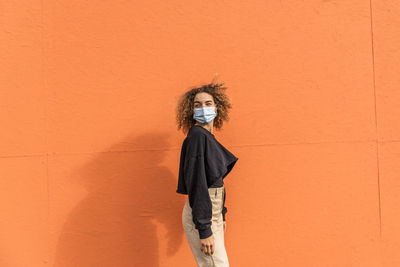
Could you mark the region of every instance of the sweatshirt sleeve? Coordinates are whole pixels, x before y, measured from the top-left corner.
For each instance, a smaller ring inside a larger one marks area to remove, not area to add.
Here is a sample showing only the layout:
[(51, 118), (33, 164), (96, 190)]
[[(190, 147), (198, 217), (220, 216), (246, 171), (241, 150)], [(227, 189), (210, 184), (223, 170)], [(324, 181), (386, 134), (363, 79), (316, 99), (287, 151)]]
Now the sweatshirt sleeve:
[(226, 193), (226, 189), (225, 187), (224, 194), (223, 207), (222, 211), (223, 221), (225, 221), (225, 214), (227, 213), (227, 209), (225, 205)]
[(184, 173), (185, 181), (188, 191), (188, 197), (190, 206), (192, 209), (192, 216), (195, 227), (199, 232), (200, 239), (207, 238), (213, 234), (211, 229), (212, 211), (212, 203), (209, 194), (206, 176), (204, 154), (204, 148), (203, 144), (204, 140), (201, 136), (196, 136), (196, 139), (191, 140), (191, 142), (186, 153), (186, 157), (184, 167)]

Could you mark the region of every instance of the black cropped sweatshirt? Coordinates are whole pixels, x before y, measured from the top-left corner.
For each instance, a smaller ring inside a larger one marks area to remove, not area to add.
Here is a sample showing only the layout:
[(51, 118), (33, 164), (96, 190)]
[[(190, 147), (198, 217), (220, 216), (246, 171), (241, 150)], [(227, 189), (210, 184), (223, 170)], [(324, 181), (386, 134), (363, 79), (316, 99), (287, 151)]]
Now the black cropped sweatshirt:
[[(212, 205), (208, 190), (211, 187), (222, 187), (224, 179), (232, 169), (238, 159), (229, 151), (217, 141), (215, 137), (211, 132), (199, 125), (195, 125), (190, 128), (188, 133), (182, 144), (179, 169), (178, 183), (176, 192), (182, 194), (188, 195), (189, 203), (192, 210), (192, 216), (195, 227), (199, 232), (200, 239), (206, 238), (212, 235), (211, 225), (212, 215)], [(226, 190), (225, 191), (222, 213), (224, 222), (227, 209), (225, 206)]]

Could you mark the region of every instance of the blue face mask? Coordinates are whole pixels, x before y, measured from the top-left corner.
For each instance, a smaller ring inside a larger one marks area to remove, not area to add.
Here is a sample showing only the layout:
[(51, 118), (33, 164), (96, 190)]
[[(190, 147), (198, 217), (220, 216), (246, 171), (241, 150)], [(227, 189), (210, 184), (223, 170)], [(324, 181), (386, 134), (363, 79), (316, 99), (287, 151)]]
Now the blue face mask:
[(211, 122), (216, 116), (215, 107), (207, 107), (203, 108), (195, 108), (194, 111), (193, 117), (194, 119), (202, 124), (207, 124)]

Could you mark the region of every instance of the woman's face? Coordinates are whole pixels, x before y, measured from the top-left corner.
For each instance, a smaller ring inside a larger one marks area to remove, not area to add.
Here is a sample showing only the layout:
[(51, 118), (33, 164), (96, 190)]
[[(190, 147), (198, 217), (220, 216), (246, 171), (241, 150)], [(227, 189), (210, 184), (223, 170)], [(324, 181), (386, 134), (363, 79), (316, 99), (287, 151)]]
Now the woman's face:
[(212, 95), (209, 94), (205, 92), (200, 92), (195, 95), (194, 102), (194, 108), (212, 107), (214, 106), (215, 108), (215, 103), (213, 99)]

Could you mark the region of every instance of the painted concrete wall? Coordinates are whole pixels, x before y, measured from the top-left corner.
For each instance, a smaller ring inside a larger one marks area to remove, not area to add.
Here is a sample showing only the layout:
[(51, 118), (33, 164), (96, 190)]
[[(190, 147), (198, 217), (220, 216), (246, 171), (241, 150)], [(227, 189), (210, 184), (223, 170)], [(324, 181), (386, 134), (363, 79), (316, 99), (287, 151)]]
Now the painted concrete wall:
[(176, 130), (174, 110), (178, 95), (190, 87), (211, 81), (216, 71), (226, 85), (233, 104), (231, 119), (215, 137), (240, 159), (225, 181), (227, 189), (227, 216), (226, 247), (231, 266), (312, 267), (400, 267), (400, 215), (400, 72), (400, 3), (395, 0), (363, 0), (343, 1), (325, 0), (295, 1), (26, 1), (0, 1), (0, 123), (0, 267), (73, 267), (196, 266), (181, 227), (181, 214), (185, 197), (176, 193), (180, 146), (185, 136)]

